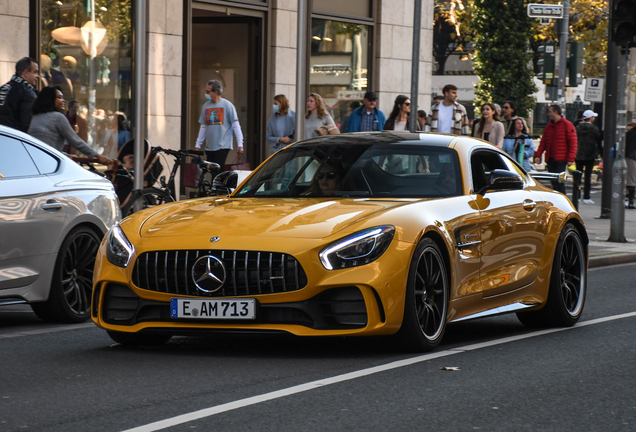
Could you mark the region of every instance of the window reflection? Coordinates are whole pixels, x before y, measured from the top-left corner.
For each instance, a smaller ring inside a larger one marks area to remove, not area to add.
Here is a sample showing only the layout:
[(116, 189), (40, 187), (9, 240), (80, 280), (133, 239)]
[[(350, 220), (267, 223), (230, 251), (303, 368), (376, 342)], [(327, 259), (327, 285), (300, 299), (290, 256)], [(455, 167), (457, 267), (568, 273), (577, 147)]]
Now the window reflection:
[[(67, 0), (63, 2), (52, 0), (41, 0), (42, 26), (40, 62), (40, 86), (60, 86), (66, 100), (67, 118), (76, 131), (89, 145), (108, 157), (116, 157), (118, 148), (122, 145), (125, 138), (132, 112), (132, 59), (131, 0)], [(122, 123), (117, 115), (123, 116), (126, 121)]]
[(310, 70), (310, 93), (317, 93), (321, 95), (337, 125), (348, 115), (348, 107), (351, 101), (362, 101), (367, 85), (369, 41), (369, 26), (314, 18), (312, 22)]

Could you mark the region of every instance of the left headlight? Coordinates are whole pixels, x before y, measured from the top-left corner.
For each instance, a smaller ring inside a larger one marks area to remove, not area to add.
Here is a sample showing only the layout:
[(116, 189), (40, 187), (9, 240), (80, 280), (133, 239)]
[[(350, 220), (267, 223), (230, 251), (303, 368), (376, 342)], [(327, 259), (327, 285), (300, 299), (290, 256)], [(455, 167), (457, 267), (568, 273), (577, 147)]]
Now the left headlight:
[(377, 259), (385, 252), (394, 237), (395, 227), (391, 226), (381, 226), (367, 229), (341, 239), (324, 248), (319, 254), (320, 259), (324, 267), (328, 270), (341, 269), (360, 266), (367, 264)]
[(120, 267), (126, 268), (134, 251), (133, 247), (119, 226), (115, 226), (110, 232), (107, 239), (107, 258), (109, 262)]

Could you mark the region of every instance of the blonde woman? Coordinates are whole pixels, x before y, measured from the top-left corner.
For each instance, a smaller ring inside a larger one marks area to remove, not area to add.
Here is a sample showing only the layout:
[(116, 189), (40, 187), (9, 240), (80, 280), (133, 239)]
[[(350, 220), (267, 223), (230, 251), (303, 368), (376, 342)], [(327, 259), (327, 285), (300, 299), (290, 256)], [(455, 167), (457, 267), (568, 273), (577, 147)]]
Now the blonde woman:
[(481, 110), (482, 115), (479, 124), (476, 136), (477, 137), (487, 141), (500, 148), (503, 146), (504, 130), (504, 126), (499, 120), (499, 116), (493, 103), (486, 103), (482, 105)]
[[(307, 107), (304, 136), (305, 139), (320, 136), (329, 133), (333, 130), (338, 130), (331, 116), (326, 112), (325, 105), (320, 95), (315, 93), (311, 93), (308, 98)], [(321, 127), (326, 133), (317, 132)]]

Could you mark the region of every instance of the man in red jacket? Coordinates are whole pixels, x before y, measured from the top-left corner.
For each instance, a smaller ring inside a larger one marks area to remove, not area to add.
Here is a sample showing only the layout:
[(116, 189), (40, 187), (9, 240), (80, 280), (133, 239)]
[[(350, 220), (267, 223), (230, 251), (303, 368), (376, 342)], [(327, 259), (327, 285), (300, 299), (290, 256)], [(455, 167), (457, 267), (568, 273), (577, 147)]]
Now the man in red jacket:
[[(547, 167), (549, 172), (560, 173), (566, 170), (566, 166), (574, 164), (577, 151), (577, 135), (573, 124), (562, 116), (562, 108), (558, 105), (550, 105), (548, 112), (550, 122), (546, 127), (539, 146), (535, 155), (535, 163), (540, 163), (543, 152), (546, 152)], [(553, 189), (565, 194), (565, 184), (553, 181)]]

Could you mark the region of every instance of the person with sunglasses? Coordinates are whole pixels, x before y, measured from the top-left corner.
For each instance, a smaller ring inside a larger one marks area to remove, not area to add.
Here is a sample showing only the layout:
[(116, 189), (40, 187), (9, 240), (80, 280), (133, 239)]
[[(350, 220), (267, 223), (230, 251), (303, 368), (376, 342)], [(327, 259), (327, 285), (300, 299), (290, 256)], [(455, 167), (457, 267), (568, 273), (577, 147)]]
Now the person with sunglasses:
[[(411, 110), (411, 101), (409, 97), (405, 95), (398, 95), (395, 100), (393, 109), (387, 121), (386, 122), (383, 130), (410, 130), (410, 125), (409, 118)], [(421, 130), (419, 122), (417, 122), (415, 130), (419, 131)]]
[(323, 163), (315, 174), (309, 190), (305, 195), (314, 196), (329, 196), (341, 188), (344, 174), (344, 169), (336, 164), (332, 165), (328, 163)]

